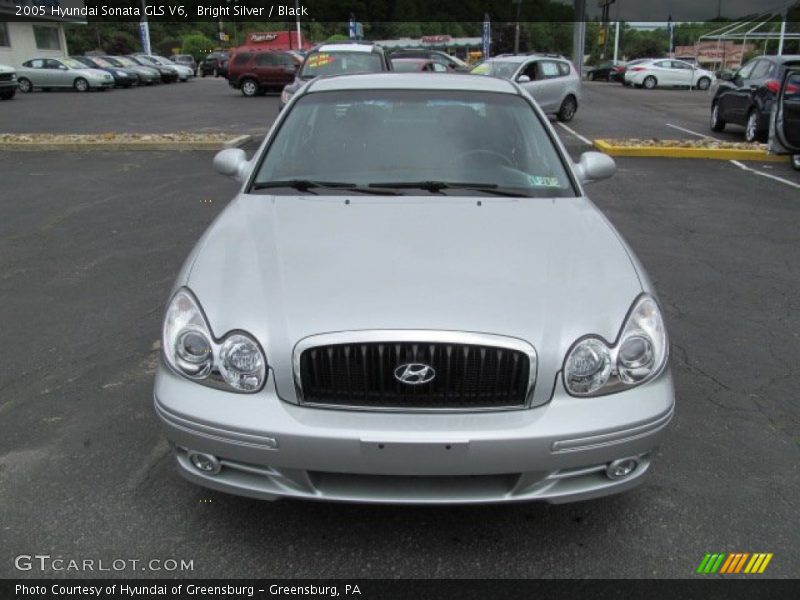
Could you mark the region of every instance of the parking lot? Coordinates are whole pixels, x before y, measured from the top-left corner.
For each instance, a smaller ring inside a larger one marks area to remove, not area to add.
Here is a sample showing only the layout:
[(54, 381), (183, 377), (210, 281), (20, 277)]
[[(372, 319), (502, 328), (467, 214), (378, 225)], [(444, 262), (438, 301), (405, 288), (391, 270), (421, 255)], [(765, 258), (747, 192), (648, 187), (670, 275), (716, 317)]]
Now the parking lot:
[[(13, 569), (16, 554), (49, 554), (66, 558), (193, 559), (191, 573), (119, 571), (126, 576), (190, 575), (200, 577), (692, 577), (705, 552), (773, 552), (767, 577), (797, 577), (799, 560), (800, 404), (796, 391), (800, 345), (800, 174), (786, 164), (619, 157), (614, 178), (589, 186), (589, 194), (630, 243), (652, 277), (666, 312), (678, 404), (671, 430), (658, 453), (652, 479), (629, 494), (569, 505), (532, 504), (456, 507), (404, 507), (256, 501), (203, 490), (179, 479), (152, 410), (152, 383), (164, 304), (178, 269), (197, 238), (235, 192), (238, 185), (212, 172), (210, 152), (116, 152), (110, 153), (0, 152), (0, 278), (3, 370), (0, 374), (0, 528), (6, 555), (0, 563), (0, 577), (38, 576)], [(247, 99), (220, 80), (201, 79), (184, 84), (92, 94), (48, 93), (25, 94), (0, 106), (0, 132), (68, 132), (72, 133), (202, 131), (262, 134), (277, 114), (277, 95)], [(588, 149), (587, 140), (612, 137), (692, 138), (708, 135), (709, 91), (634, 90), (608, 83), (585, 83), (581, 109), (568, 127), (554, 126), (573, 157)], [(741, 140), (738, 128), (714, 137)]]

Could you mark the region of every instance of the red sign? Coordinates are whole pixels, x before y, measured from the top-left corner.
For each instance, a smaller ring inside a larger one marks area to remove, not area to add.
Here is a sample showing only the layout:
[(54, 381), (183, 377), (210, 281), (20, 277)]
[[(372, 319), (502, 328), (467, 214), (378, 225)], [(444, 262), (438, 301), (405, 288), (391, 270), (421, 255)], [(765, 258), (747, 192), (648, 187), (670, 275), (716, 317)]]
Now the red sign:
[(273, 41), (279, 37), (277, 33), (252, 33), (248, 35), (249, 42), (254, 43), (270, 42)]
[(422, 43), (438, 43), (451, 41), (452, 37), (449, 35), (436, 35), (432, 36), (422, 36), (421, 39)]

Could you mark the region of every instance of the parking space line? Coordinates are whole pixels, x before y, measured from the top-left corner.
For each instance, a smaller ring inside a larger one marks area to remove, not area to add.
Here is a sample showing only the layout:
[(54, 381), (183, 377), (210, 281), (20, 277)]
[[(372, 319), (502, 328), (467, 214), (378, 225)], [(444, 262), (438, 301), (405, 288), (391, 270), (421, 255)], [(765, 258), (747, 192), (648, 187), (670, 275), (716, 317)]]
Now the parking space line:
[(585, 144), (591, 146), (593, 145), (592, 141), (578, 133), (563, 123), (561, 122), (557, 122), (557, 126), (558, 125)]
[(704, 134), (679, 126), (669, 123), (665, 123), (666, 126), (697, 136), (703, 138), (714, 139), (718, 139), (708, 135)]
[(741, 169), (747, 171), (772, 179), (790, 186), (796, 188), (800, 189), (800, 184), (781, 177), (760, 171), (747, 166), (740, 162), (736, 160), (729, 161)]

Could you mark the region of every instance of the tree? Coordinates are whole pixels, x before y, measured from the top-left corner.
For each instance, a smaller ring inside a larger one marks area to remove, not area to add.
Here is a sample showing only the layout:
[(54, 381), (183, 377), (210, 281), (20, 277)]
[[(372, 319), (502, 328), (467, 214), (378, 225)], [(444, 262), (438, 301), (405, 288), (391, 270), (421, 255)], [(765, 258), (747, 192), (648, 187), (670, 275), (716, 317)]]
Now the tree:
[(107, 52), (112, 55), (126, 55), (140, 50), (140, 43), (133, 35), (124, 31), (117, 31), (109, 35), (104, 45)]
[(159, 54), (165, 56), (169, 56), (181, 50), (182, 43), (180, 39), (175, 37), (165, 37), (158, 41), (154, 46), (154, 50)]
[(195, 33), (185, 35), (180, 46), (182, 53), (192, 55), (196, 60), (200, 60), (205, 55), (214, 50), (216, 43), (205, 35), (201, 33)]

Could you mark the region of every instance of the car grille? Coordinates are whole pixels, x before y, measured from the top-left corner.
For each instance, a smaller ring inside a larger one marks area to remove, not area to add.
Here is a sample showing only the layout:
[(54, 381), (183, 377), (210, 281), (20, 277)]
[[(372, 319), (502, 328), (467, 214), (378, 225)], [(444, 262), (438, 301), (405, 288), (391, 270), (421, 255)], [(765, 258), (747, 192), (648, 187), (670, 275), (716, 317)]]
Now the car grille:
[(12, 74), (10, 73), (3, 73), (1, 74), (0, 75), (0, 81), (11, 81), (12, 79)]
[[(412, 410), (483, 410), (525, 407), (532, 383), (530, 355), (520, 349), (475, 344), (422, 341), (358, 342), (314, 346), (304, 349), (299, 358), (299, 390), (302, 403), (348, 408)], [(396, 376), (402, 374), (405, 365), (430, 366), (436, 374), (429, 382), (413, 384), (401, 382)]]

